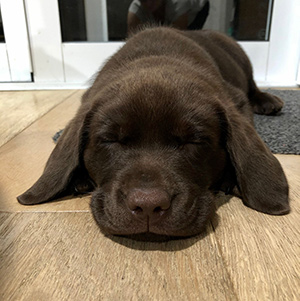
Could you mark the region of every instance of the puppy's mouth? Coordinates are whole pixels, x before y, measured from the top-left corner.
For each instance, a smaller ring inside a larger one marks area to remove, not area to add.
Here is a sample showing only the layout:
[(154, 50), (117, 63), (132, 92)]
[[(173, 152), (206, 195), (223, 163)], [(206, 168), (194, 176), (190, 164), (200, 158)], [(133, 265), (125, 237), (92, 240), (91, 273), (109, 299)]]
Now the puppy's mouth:
[(114, 235), (118, 237), (123, 237), (138, 241), (153, 242), (164, 242), (172, 240), (179, 240), (188, 238), (191, 236), (176, 236), (157, 234), (149, 232), (145, 232), (145, 233), (134, 234), (124, 235)]
[(181, 223), (184, 224), (184, 227), (172, 227), (169, 223), (160, 224), (162, 223), (153, 224), (149, 223), (149, 219), (146, 221), (142, 221), (138, 222), (134, 220), (129, 223), (124, 223), (121, 227), (115, 223), (108, 222), (105, 216), (101, 216), (93, 214), (94, 218), (103, 234), (109, 236), (123, 237), (138, 241), (161, 242), (184, 239), (197, 235), (202, 231), (206, 223), (201, 222), (201, 225), (199, 225), (197, 216), (191, 217), (190, 218), (188, 223), (184, 218)]

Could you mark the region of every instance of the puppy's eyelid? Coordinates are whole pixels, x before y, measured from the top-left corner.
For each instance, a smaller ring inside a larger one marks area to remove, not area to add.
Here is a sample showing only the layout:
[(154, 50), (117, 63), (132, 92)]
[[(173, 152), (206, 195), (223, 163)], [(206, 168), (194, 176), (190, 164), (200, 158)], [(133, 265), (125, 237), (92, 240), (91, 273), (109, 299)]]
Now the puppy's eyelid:
[(105, 134), (97, 136), (97, 142), (101, 144), (110, 144), (118, 142), (117, 136), (116, 138), (114, 135), (106, 135)]
[(205, 141), (189, 141), (185, 142), (185, 144), (201, 145), (205, 144)]
[(188, 143), (193, 144), (206, 145), (211, 143), (211, 137), (207, 135), (204, 133), (198, 133), (193, 137), (192, 137), (189, 139), (187, 139)]
[(203, 146), (207, 146), (211, 145), (211, 139), (208, 137), (203, 137), (203, 138), (195, 140), (191, 140), (186, 142), (188, 144), (198, 145), (201, 146), (199, 145)]
[(174, 137), (174, 141), (175, 141), (177, 145), (181, 145), (184, 144), (184, 140), (180, 137), (176, 137), (178, 136)]
[(211, 143), (209, 137), (202, 136), (204, 137), (194, 138), (191, 137), (189, 138), (174, 137), (175, 140), (177, 145), (179, 146), (183, 146), (188, 144), (199, 145), (203, 145)]
[(129, 143), (130, 139), (129, 137), (125, 136), (126, 137), (121, 137), (123, 138), (119, 139), (119, 143), (123, 145), (127, 145)]
[(117, 143), (123, 145), (127, 145), (129, 141), (129, 138), (128, 137), (120, 138), (122, 139), (116, 138), (108, 138), (102, 137), (101, 139), (101, 136), (99, 140), (100, 144), (115, 144)]
[(119, 141), (113, 140), (105, 140), (103, 139), (99, 141), (101, 142), (99, 143), (104, 144), (111, 144), (116, 143)]

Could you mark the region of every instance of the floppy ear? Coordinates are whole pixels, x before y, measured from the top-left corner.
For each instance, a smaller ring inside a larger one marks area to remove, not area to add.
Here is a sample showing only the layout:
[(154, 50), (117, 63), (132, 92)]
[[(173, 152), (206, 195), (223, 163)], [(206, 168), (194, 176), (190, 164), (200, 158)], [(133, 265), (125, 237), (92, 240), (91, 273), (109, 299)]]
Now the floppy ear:
[[(28, 205), (36, 204), (46, 202), (59, 197), (76, 192), (86, 192), (91, 189), (92, 183), (82, 163), (81, 154), (83, 151), (86, 138), (86, 129), (85, 122), (88, 109), (86, 104), (86, 106), (80, 109), (75, 117), (65, 129), (57, 144), (49, 158), (44, 171), (42, 175), (34, 185), (24, 193), (16, 198), (21, 204)], [(83, 189), (78, 188), (76, 187), (82, 187)]]
[(232, 109), (227, 115), (228, 120), (227, 139), (227, 148), (233, 165), (235, 169), (238, 185), (242, 198), (244, 204), (256, 210), (269, 214), (279, 215), (283, 214), (287, 214), (290, 210), (288, 195), (288, 184), (282, 168), (278, 160), (273, 155), (260, 138), (249, 121)]

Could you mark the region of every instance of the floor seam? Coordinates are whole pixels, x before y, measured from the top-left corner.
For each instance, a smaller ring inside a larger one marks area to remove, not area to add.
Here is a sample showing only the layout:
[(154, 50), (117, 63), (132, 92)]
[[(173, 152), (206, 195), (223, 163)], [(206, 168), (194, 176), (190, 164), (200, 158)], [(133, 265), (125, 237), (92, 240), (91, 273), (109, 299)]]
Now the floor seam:
[(65, 210), (49, 211), (14, 211), (4, 210), (0, 210), (0, 214), (3, 213), (9, 213), (13, 214), (16, 213), (47, 213), (90, 213), (90, 211), (88, 210)]
[(76, 93), (81, 90), (77, 89), (79, 90), (76, 90), (65, 98), (59, 103), (57, 104), (49, 110), (30, 123), (26, 126), (19, 132), (17, 133), (13, 136), (10, 139), (0, 146), (0, 149), (15, 138), (20, 134), (23, 132), (47, 114), (49, 113), (60, 105), (64, 103), (66, 101)]
[(224, 254), (223, 254), (221, 246), (216, 234), (216, 229), (213, 224), (212, 220), (210, 220), (210, 224), (212, 228), (214, 233), (215, 239), (220, 256), (221, 256), (223, 265), (225, 269), (225, 272), (227, 276), (230, 283), (230, 284), (232, 291), (236, 298), (236, 300), (240, 300), (240, 299), (236, 290), (231, 276), (228, 270), (228, 266), (225, 259)]

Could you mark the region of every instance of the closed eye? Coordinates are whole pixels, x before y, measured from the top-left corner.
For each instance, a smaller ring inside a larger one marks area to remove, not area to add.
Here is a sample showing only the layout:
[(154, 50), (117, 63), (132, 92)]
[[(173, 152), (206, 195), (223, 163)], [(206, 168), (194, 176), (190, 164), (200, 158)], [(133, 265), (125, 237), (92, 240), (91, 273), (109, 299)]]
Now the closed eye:
[(181, 147), (185, 145), (209, 145), (211, 143), (211, 139), (207, 136), (203, 136), (200, 138), (198, 138), (194, 140), (184, 139), (186, 138), (175, 137), (176, 144)]
[(100, 143), (105, 145), (118, 144), (116, 143), (123, 145), (127, 145), (129, 140), (129, 138), (125, 137), (121, 139), (114, 139), (104, 138), (100, 138)]
[(201, 145), (205, 144), (205, 141), (189, 141), (185, 142), (185, 144)]
[(109, 144), (118, 143), (118, 141), (114, 140), (101, 140), (101, 142), (99, 143), (104, 144)]
[(103, 135), (99, 135), (97, 138), (97, 142), (100, 144), (111, 144), (118, 143), (118, 137), (116, 135), (112, 135), (104, 134)]

